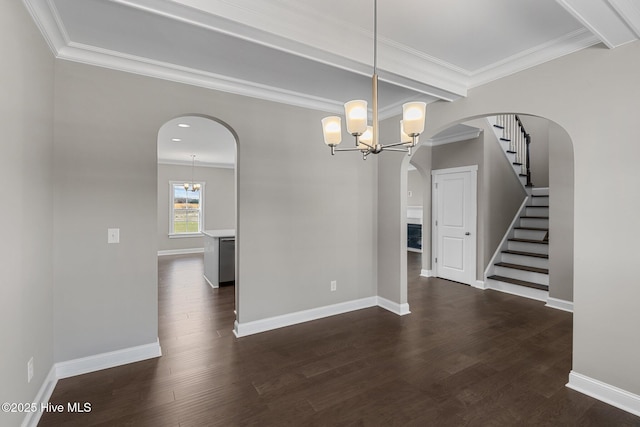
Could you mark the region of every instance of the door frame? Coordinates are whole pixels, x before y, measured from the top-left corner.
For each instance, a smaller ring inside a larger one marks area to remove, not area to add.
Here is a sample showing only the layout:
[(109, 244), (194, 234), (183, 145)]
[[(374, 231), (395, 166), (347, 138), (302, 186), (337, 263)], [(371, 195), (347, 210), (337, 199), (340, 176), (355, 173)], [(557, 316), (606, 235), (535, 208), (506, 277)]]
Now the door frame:
[(439, 277), (439, 266), (436, 262), (436, 256), (438, 252), (438, 231), (436, 225), (438, 218), (438, 193), (436, 187), (436, 178), (440, 175), (444, 175), (454, 173), (469, 173), (471, 182), (471, 191), (470, 195), (471, 211), (473, 215), (470, 232), (472, 239), (473, 256), (471, 258), (471, 269), (473, 273), (469, 280), (464, 283), (475, 287), (477, 272), (477, 219), (478, 215), (477, 194), (477, 177), (478, 165), (465, 166), (450, 168), (432, 170), (431, 174), (432, 182), (431, 202), (432, 206), (431, 225), (431, 245), (432, 249), (431, 254), (431, 261), (433, 276)]

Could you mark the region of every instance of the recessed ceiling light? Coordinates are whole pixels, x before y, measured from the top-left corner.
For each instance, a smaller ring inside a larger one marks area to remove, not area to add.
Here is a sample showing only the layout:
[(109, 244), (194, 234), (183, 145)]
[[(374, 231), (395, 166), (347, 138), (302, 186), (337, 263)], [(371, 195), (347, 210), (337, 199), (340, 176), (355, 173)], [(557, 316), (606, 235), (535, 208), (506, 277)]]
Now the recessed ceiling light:
[(178, 142), (183, 141), (179, 138), (172, 138), (173, 143), (174, 142)]
[(184, 123), (180, 123), (179, 122), (178, 127), (184, 128), (188, 128), (191, 126), (188, 124)]

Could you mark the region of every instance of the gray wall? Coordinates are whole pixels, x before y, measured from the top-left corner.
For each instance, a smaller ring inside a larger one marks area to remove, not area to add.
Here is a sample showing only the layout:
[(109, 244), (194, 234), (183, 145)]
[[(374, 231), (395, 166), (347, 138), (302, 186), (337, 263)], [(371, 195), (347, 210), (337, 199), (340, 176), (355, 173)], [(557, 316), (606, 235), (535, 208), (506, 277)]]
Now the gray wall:
[(549, 274), (550, 285), (549, 290), (550, 297), (556, 298), (568, 301), (573, 301), (574, 279), (574, 188), (574, 157), (572, 141), (566, 131), (556, 124), (548, 122), (549, 146), (550, 211)]
[[(53, 364), (52, 259), (52, 220), (53, 216), (51, 159), (53, 147), (53, 56), (22, 3), (18, 1), (2, 1), (0, 5), (0, 27), (3, 33), (0, 42), (3, 64), (0, 68), (0, 120), (3, 135), (0, 141), (0, 176), (3, 183), (0, 195), (3, 202), (2, 214), (3, 234), (0, 246), (1, 280), (0, 292), (0, 402), (32, 402)], [(25, 415), (0, 412), (0, 426), (19, 425)], [(34, 379), (27, 384), (27, 360), (34, 358)]]
[(519, 115), (525, 129), (531, 136), (530, 153), (530, 162), (531, 180), (535, 187), (549, 187), (549, 134), (548, 129), (549, 125), (549, 121), (543, 118), (524, 115)]
[(481, 244), (483, 249), (482, 268), (482, 277), (491, 260), (524, 200), (526, 193), (501, 147), (493, 131), (484, 118), (465, 123), (483, 129), (484, 146), (485, 172), (479, 184), (482, 188), (484, 204), (478, 208), (482, 210), (484, 238)]
[(407, 206), (423, 206), (423, 178), (418, 170), (409, 170), (407, 174), (407, 191), (411, 192), (411, 196), (407, 195)]
[[(640, 324), (640, 310), (636, 309), (640, 296), (635, 266), (640, 255), (640, 249), (628, 243), (640, 240), (640, 230), (628, 224), (634, 224), (640, 207), (640, 193), (635, 188), (639, 173), (636, 159), (640, 158), (640, 146), (637, 142), (636, 115), (640, 108), (640, 85), (636, 84), (640, 71), (640, 42), (633, 42), (612, 50), (597, 45), (470, 90), (466, 98), (450, 103), (440, 102), (429, 105), (427, 127), (423, 136), (427, 138), (455, 123), (482, 116), (507, 111), (514, 111), (546, 118), (556, 123), (566, 131), (573, 142), (575, 191), (574, 196), (574, 324), (573, 371), (640, 395), (640, 341), (633, 339), (634, 325)], [(378, 172), (389, 176), (405, 174), (400, 160), (379, 166), (395, 170)], [(393, 194), (407, 189), (399, 186), (380, 188), (379, 199), (393, 201)], [(391, 259), (378, 259), (386, 265), (378, 269), (397, 270), (405, 260), (401, 255)], [(394, 221), (392, 217), (381, 217), (379, 221)]]
[[(239, 136), (237, 173), (239, 205), (237, 227), (239, 318), (241, 323), (375, 295), (376, 291), (375, 262), (375, 162), (348, 155), (330, 156), (318, 128), (322, 113), (59, 60), (56, 65), (56, 91), (64, 95), (56, 98), (56, 213), (56, 244), (58, 251), (55, 262), (56, 360), (64, 360), (156, 341), (157, 332), (157, 181), (156, 144), (158, 128), (168, 120), (179, 115), (197, 113), (213, 116), (229, 124)], [(121, 227), (121, 244), (106, 245), (106, 228)], [(339, 290), (330, 293), (330, 280), (337, 280)], [(72, 204), (80, 194), (87, 198), (80, 206)], [(304, 144), (300, 144), (300, 135), (306, 135)], [(78, 231), (70, 231), (72, 224)]]
[[(235, 170), (230, 168), (194, 167), (194, 181), (205, 182), (204, 205), (205, 216), (204, 221), (204, 229), (234, 229), (236, 216), (235, 211)], [(169, 181), (178, 181), (187, 182), (191, 180), (192, 168), (188, 166), (158, 164), (158, 202), (157, 206), (158, 218), (158, 247), (159, 251), (166, 250), (193, 249), (204, 248), (203, 237), (169, 238), (169, 200), (170, 192)]]

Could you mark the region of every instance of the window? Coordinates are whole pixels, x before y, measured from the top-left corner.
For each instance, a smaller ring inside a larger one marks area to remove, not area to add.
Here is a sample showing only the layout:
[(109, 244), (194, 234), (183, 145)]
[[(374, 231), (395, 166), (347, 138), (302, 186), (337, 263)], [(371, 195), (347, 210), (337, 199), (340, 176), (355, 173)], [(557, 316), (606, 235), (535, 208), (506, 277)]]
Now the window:
[(195, 183), (201, 186), (199, 191), (191, 191), (185, 190), (184, 182), (172, 182), (170, 184), (170, 228), (169, 232), (170, 236), (178, 236), (199, 235), (203, 228), (204, 206), (204, 182)]

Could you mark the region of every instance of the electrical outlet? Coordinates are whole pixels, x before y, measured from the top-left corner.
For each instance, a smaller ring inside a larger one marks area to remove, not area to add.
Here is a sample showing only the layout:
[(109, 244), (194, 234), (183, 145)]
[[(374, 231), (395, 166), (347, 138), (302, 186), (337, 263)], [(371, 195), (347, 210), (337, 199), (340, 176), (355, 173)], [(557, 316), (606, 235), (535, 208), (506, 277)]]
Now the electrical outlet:
[(27, 373), (28, 383), (30, 383), (33, 378), (34, 374), (34, 361), (33, 357), (31, 357), (28, 362), (27, 367)]
[(338, 281), (334, 280), (332, 281), (331, 282), (331, 291), (336, 291), (337, 287), (337, 282)]
[(109, 228), (108, 231), (108, 243), (119, 243), (119, 233), (120, 229), (118, 228)]

